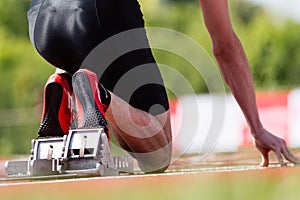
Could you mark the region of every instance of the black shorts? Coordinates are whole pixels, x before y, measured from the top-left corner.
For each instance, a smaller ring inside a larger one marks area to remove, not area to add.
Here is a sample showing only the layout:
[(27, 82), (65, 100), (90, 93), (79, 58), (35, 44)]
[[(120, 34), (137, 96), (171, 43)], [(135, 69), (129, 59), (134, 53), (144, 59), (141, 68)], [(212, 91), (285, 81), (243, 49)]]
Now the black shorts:
[[(71, 73), (75, 72), (81, 67), (84, 60), (93, 49), (102, 42), (118, 33), (137, 28), (144, 28), (144, 22), (139, 3), (135, 0), (32, 0), (28, 13), (29, 27), (29, 32), (31, 41), (41, 56), (54, 66), (65, 70)], [(163, 81), (157, 65), (150, 49), (145, 31), (138, 37), (148, 44), (147, 48), (140, 49), (129, 52), (117, 58), (107, 66), (96, 66), (105, 68), (101, 74), (97, 74), (100, 78), (100, 82), (108, 89), (126, 101), (132, 106), (150, 113), (154, 115), (161, 114), (169, 109), (168, 101)], [(133, 70), (138, 67), (138, 78), (153, 79), (140, 86), (141, 81), (132, 78), (124, 79), (129, 71)], [(138, 86), (134, 91), (130, 91), (130, 97), (128, 97), (128, 92), (135, 80)], [(122, 89), (115, 89), (115, 87), (122, 78)], [(99, 54), (99, 60), (103, 59)], [(125, 86), (128, 85), (128, 90)], [(88, 68), (88, 66), (83, 67)]]

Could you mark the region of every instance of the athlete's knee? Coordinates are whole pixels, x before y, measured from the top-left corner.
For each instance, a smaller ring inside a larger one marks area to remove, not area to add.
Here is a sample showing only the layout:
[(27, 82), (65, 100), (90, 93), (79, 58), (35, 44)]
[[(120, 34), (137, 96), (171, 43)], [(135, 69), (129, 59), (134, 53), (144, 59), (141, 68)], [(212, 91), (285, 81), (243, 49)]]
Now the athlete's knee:
[(169, 166), (171, 162), (172, 152), (172, 145), (170, 142), (168, 145), (156, 151), (148, 153), (142, 153), (136, 154), (136, 152), (133, 156), (136, 158), (137, 158), (139, 166), (142, 171), (146, 173), (161, 173), (165, 171)]

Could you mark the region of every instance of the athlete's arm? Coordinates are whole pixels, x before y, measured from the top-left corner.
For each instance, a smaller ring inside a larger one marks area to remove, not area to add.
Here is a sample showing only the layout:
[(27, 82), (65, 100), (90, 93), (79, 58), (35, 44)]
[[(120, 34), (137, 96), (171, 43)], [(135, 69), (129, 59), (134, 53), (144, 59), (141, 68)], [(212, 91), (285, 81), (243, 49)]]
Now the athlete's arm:
[(259, 118), (256, 102), (255, 91), (252, 77), (249, 64), (243, 48), (232, 27), (228, 11), (228, 4), (227, 0), (199, 0), (203, 13), (205, 24), (212, 40), (213, 48), (213, 52), (217, 61), (224, 79), (242, 110), (250, 128), (257, 148), (260, 152), (262, 156), (262, 166), (268, 166), (269, 162), (269, 152), (274, 151), (280, 164), (284, 165), (284, 161), (282, 155), (289, 161), (294, 163), (299, 162), (289, 151), (284, 140), (275, 136), (266, 130), (264, 128)]

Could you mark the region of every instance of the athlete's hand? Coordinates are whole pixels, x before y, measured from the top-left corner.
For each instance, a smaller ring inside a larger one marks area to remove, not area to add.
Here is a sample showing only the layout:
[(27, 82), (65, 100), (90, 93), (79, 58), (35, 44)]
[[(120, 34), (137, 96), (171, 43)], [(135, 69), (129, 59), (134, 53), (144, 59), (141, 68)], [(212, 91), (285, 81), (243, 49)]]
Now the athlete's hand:
[(276, 136), (264, 129), (259, 133), (255, 133), (255, 145), (261, 154), (262, 158), (261, 166), (266, 167), (269, 165), (269, 152), (272, 151), (276, 154), (277, 159), (281, 166), (285, 166), (287, 164), (284, 162), (284, 158), (290, 162), (293, 163), (300, 163), (300, 160), (295, 157), (289, 150), (287, 147), (286, 142), (282, 139)]

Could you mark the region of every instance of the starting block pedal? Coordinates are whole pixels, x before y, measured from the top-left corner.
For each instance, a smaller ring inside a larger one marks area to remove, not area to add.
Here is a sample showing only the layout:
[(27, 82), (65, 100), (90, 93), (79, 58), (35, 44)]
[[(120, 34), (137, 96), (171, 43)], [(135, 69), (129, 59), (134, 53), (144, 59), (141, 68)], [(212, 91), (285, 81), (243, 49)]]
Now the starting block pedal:
[(32, 145), (31, 154), (28, 160), (24, 161), (6, 161), (5, 166), (6, 172), (8, 177), (23, 177), (48, 176), (55, 175), (74, 174), (77, 176), (115, 176), (121, 173), (133, 173), (133, 159), (129, 156), (112, 156), (108, 139), (106, 134), (103, 128), (99, 128), (97, 129), (77, 129), (71, 130), (67, 136), (56, 138), (39, 138), (32, 141)]

